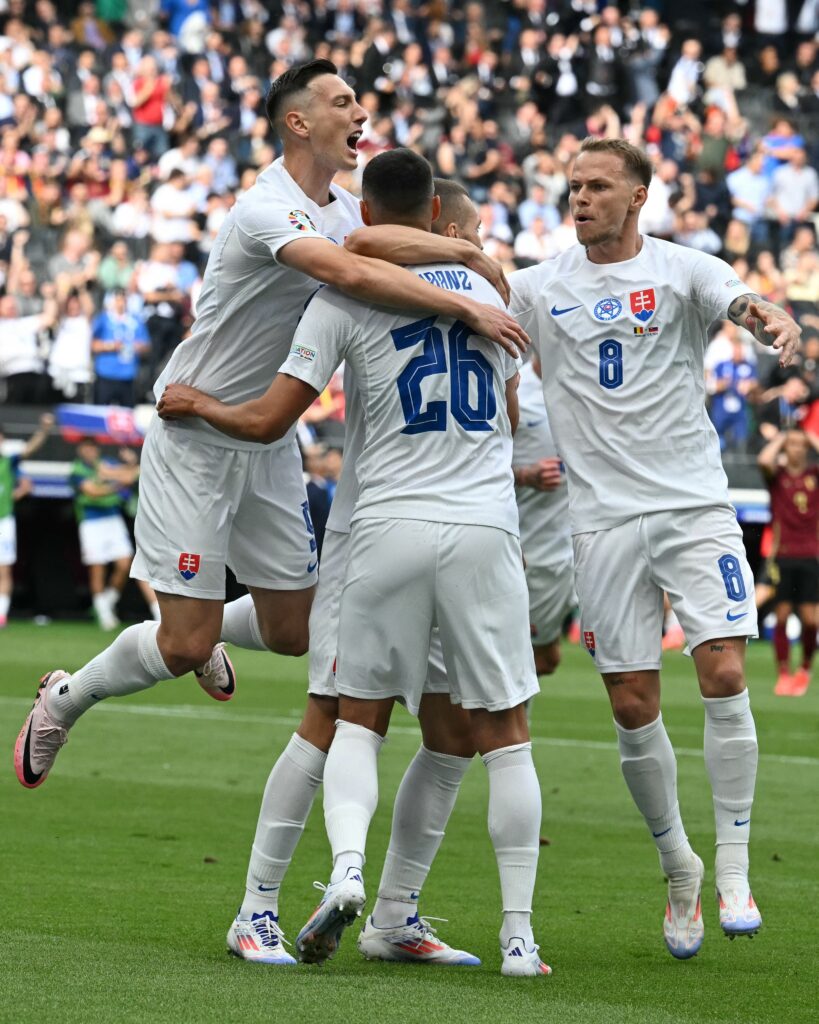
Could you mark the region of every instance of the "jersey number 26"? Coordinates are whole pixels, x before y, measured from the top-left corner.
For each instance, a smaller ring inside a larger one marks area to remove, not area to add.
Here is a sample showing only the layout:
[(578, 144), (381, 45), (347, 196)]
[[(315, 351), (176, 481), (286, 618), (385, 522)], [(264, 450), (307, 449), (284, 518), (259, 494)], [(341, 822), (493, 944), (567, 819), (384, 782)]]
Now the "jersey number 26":
[[(497, 409), (492, 366), (481, 352), (468, 346), (467, 341), (472, 332), (466, 324), (457, 320), (448, 331), (449, 366), (442, 332), (435, 324), (437, 317), (430, 317), (391, 331), (393, 343), (398, 351), (423, 343), (423, 351), (409, 361), (399, 376), (397, 384), (406, 425), (401, 433), (415, 434), (431, 431), (444, 431), (447, 427), (447, 403), (441, 400), (431, 401), (424, 407), (422, 383), (426, 377), (448, 373), (450, 378), (450, 405), (452, 416), (467, 431), (489, 431), (493, 429), (489, 421), (494, 419)], [(475, 403), (470, 399), (470, 374), (475, 380)]]

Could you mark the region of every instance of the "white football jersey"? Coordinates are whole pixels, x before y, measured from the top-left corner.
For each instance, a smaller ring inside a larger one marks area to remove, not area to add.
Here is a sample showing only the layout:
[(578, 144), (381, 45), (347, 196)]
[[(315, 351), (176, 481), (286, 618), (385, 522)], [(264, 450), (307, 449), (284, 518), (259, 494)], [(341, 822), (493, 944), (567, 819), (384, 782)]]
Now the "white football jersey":
[(551, 261), (511, 274), (512, 312), (537, 344), (541, 359), (544, 396), (557, 449), (567, 468), (572, 533), (608, 529), (634, 516), (655, 511), (730, 504), (717, 435), (706, 411), (703, 363), (707, 327), (717, 318), (724, 318), (731, 300), (750, 291), (728, 264), (716, 257), (645, 235), (639, 255), (620, 263), (599, 265), (590, 262), (579, 244)]
[[(277, 261), (277, 253), (284, 245), (299, 239), (325, 237), (339, 245), (361, 223), (359, 202), (342, 188), (330, 186), (336, 200), (321, 208), (305, 195), (278, 159), (259, 175), (254, 185), (242, 195), (224, 221), (210, 254), (197, 307), (197, 316), (190, 337), (178, 346), (153, 389), (158, 400), (166, 384), (175, 382), (192, 385), (228, 404), (234, 404), (258, 397), (266, 391), (287, 354), (306, 303), (319, 285), (316, 280)], [(228, 437), (197, 418), (173, 422), (173, 428), (194, 431), (198, 440), (229, 448), (256, 449), (265, 446)]]
[(347, 363), (344, 369), (345, 427), (342, 471), (333, 497), (326, 528), (339, 533), (349, 533), (351, 529), (351, 522), (359, 492), (356, 463), (363, 449), (365, 440), (365, 424), (363, 404), (355, 378), (356, 377)]
[[(527, 566), (548, 568), (566, 564), (572, 560), (572, 546), (569, 522), (569, 504), (565, 476), (560, 486), (553, 491), (541, 491), (531, 487), (516, 487), (516, 497), (519, 514), (521, 545)], [(522, 367), (518, 395), (520, 417), (513, 443), (513, 466), (526, 466), (557, 455), (544, 402), (542, 382), (528, 362)]]
[[(518, 521), (511, 464), (512, 438), (505, 398), (505, 382), (517, 373), (517, 363), (499, 347), (472, 334), (463, 323), (433, 316), (419, 317), (367, 305), (326, 287), (316, 294), (297, 329), (289, 357), (279, 370), (305, 381), (321, 392), (343, 359), (354, 375), (364, 409), (365, 440), (355, 467), (360, 490), (353, 518), (406, 518), (426, 521), (494, 526), (518, 536)], [(412, 267), (420, 277), (444, 288), (461, 291), (478, 301), (503, 308), (500, 297), (482, 277), (456, 264)]]

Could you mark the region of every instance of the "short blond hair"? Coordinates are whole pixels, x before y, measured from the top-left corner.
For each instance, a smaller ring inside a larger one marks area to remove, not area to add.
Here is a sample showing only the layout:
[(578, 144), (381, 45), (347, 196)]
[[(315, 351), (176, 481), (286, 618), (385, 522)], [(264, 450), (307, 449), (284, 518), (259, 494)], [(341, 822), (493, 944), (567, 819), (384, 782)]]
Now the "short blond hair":
[(592, 137), (586, 137), (581, 144), (579, 152), (610, 153), (620, 157), (628, 174), (648, 188), (651, 181), (653, 170), (651, 163), (645, 152), (623, 139), (615, 138), (600, 139)]

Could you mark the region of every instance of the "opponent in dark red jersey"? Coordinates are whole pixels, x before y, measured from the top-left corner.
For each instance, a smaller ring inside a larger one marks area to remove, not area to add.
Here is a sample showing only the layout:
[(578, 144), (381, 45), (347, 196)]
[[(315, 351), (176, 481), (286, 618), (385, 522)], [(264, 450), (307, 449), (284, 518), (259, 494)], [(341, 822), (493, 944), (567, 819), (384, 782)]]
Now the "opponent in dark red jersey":
[[(774, 552), (777, 574), (776, 625), (774, 635), (774, 647), (779, 671), (775, 694), (787, 696), (802, 696), (808, 688), (813, 655), (816, 647), (817, 605), (819, 598), (819, 467), (808, 462), (812, 450), (819, 452), (819, 438), (798, 428), (777, 434), (759, 454), (758, 462), (767, 479), (771, 497), (771, 510), (774, 535)], [(795, 608), (801, 624), (802, 666), (791, 676), (789, 643), (786, 631), (787, 620)]]

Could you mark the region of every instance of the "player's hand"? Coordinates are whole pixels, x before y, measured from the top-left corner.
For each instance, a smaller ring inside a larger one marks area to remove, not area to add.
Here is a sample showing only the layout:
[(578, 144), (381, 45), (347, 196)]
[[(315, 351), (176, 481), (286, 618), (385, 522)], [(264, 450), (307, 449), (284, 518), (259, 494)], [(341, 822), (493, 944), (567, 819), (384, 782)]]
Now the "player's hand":
[(137, 454), (133, 449), (123, 447), (119, 449), (118, 454), (120, 461), (127, 466), (133, 467), (137, 465), (139, 460)]
[(40, 428), (44, 430), (49, 430), (55, 425), (55, 418), (53, 414), (49, 413), (44, 413), (40, 416), (39, 423)]
[(519, 474), (523, 485), (541, 491), (553, 491), (562, 485), (564, 479), (561, 469), (561, 461), (557, 456), (540, 460), (536, 463), (524, 467)]
[(471, 303), (471, 311), (462, 318), (473, 332), (499, 345), (515, 358), (525, 353), (530, 343), (529, 337), (517, 321), (505, 311), (491, 305), (479, 303)]
[(468, 267), (484, 278), (496, 289), (506, 305), (508, 305), (511, 297), (511, 290), (503, 269), (500, 263), (479, 249), (475, 248), (468, 261)]
[(198, 389), (182, 384), (169, 384), (165, 388), (156, 408), (161, 418), (167, 420), (190, 417), (197, 415), (196, 408), (196, 403), (203, 393)]
[(771, 346), (780, 352), (779, 364), (783, 367), (790, 365), (799, 347), (802, 329), (785, 311), (774, 305), (766, 303), (764, 307), (755, 302), (750, 302), (746, 322), (748, 328), (753, 334), (759, 322), (762, 326), (761, 330), (772, 339)]

